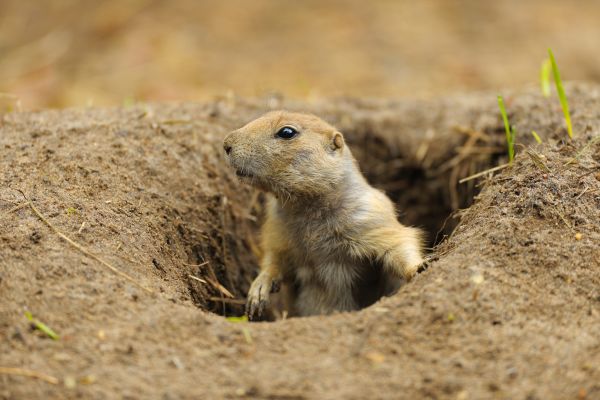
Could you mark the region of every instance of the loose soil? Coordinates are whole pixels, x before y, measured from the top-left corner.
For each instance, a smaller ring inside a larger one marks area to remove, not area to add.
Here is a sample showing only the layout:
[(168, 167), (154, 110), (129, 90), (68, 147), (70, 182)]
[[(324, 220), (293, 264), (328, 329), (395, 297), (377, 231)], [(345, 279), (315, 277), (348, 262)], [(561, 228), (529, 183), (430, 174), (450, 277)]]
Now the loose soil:
[[(494, 94), (485, 93), (422, 101), (390, 101), (341, 99), (301, 104), (277, 98), (254, 100), (223, 98), (207, 104), (144, 105), (114, 109), (83, 109), (5, 114), (0, 121), (0, 366), (25, 368), (58, 378), (58, 383), (0, 373), (0, 398), (161, 398), (254, 398), (275, 399), (334, 398), (531, 399), (600, 398), (600, 140), (600, 86), (568, 86), (576, 137), (568, 141), (558, 102), (524, 89), (506, 96), (509, 118), (519, 131), (516, 162), (496, 175), (458, 184), (459, 179), (504, 162), (504, 133)], [(316, 112), (343, 130), (368, 179), (396, 200), (402, 222), (426, 229), (433, 249), (426, 269), (398, 293), (360, 312), (259, 323), (232, 322), (221, 317), (241, 314), (240, 302), (256, 272), (257, 232), (261, 216), (262, 195), (239, 183), (224, 162), (221, 146), (223, 135), (267, 110), (281, 107)], [(46, 225), (28, 208), (20, 189), (55, 228), (152, 291), (152, 295), (70, 245)], [(30, 327), (25, 310), (60, 334), (56, 342)], [(533, 129), (545, 140), (537, 146), (529, 133)]]

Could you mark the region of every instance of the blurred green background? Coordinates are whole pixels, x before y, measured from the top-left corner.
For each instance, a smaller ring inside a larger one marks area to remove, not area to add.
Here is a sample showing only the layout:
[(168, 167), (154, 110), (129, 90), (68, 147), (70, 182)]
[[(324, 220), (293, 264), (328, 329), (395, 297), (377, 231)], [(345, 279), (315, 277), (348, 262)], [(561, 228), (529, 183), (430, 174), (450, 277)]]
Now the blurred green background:
[(394, 97), (426, 97), (452, 92), (537, 84), (540, 65), (548, 47), (554, 48), (564, 80), (600, 81), (600, 1), (527, 1), (523, 0), (483, 1), (422, 0), (418, 1), (290, 1), (283, 0), (177, 1), (135, 0), (122, 1), (29, 0), (0, 0), (0, 96), (4, 102), (19, 102), (22, 109), (79, 105), (119, 105), (131, 100), (200, 100), (226, 93), (249, 96), (278, 92), (291, 97), (310, 98), (343, 95)]

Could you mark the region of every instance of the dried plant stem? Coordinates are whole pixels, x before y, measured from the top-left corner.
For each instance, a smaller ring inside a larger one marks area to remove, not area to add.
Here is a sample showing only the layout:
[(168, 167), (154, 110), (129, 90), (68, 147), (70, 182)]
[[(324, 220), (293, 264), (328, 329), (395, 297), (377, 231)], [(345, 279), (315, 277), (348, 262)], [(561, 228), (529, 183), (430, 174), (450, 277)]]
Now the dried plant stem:
[(578, 151), (575, 156), (567, 161), (564, 165), (564, 166), (568, 166), (568, 165), (573, 163), (579, 159), (584, 152), (585, 151), (591, 146), (598, 142), (600, 142), (600, 136), (595, 136), (597, 137), (592, 138), (589, 142)]
[(205, 280), (190, 274), (188, 274), (189, 278), (193, 279), (202, 283), (207, 283), (207, 281)]
[(31, 370), (21, 368), (5, 367), (0, 367), (0, 374), (20, 376), (29, 377), (41, 380), (51, 384), (56, 385), (59, 383), (59, 379), (55, 377), (46, 374)]
[(214, 279), (207, 279), (210, 284), (221, 293), (227, 297), (232, 298), (236, 297), (228, 290), (228, 289), (218, 282), (215, 277)]
[(246, 304), (246, 300), (242, 299), (229, 299), (220, 297), (216, 297), (212, 296), (214, 297), (209, 297), (208, 300), (216, 302), (223, 302), (231, 304), (242, 305)]
[(509, 164), (504, 164), (497, 166), (480, 172), (470, 176), (464, 178), (460, 180), (459, 179), (459, 183), (463, 183), (477, 178), (485, 175), (492, 172), (498, 171), (507, 167), (511, 165)]
[(210, 262), (206, 261), (199, 264), (193, 264), (182, 262), (183, 265), (191, 267), (201, 267), (208, 264)]
[(28, 203), (23, 203), (14, 207), (7, 211), (4, 215), (6, 216), (12, 213), (28, 206)]
[(536, 152), (531, 149), (526, 149), (526, 153), (531, 159), (535, 166), (545, 172), (550, 172), (550, 170), (546, 164), (544, 162), (541, 156)]
[(60, 237), (72, 246), (89, 257), (97, 261), (117, 275), (129, 281), (149, 293), (153, 293), (154, 292), (134, 279), (134, 278), (118, 269), (94, 254), (77, 243), (61, 232), (51, 224), (49, 220), (43, 216), (40, 212), (27, 197), (23, 192), (19, 190), (27, 202), (26, 203), (41, 221), (43, 222)]

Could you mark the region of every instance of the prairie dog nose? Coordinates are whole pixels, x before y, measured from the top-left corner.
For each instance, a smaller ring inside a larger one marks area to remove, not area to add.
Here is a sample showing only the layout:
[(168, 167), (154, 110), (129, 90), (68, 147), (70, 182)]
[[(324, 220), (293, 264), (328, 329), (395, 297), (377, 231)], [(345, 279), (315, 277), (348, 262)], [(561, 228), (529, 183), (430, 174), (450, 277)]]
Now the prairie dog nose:
[(231, 152), (232, 148), (232, 144), (233, 140), (232, 137), (232, 133), (229, 133), (224, 139), (223, 147), (227, 155), (229, 155)]

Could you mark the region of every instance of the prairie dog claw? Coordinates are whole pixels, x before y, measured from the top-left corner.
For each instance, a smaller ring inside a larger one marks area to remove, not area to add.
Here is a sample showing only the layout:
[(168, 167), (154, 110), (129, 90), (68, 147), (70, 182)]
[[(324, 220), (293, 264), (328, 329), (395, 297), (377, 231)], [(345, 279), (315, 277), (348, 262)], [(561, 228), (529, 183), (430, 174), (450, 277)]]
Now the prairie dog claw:
[(246, 314), (249, 320), (254, 320), (255, 315), (259, 318), (261, 317), (268, 303), (270, 293), (275, 292), (279, 290), (279, 282), (276, 281), (268, 274), (262, 271), (253, 282), (248, 293), (246, 308)]

